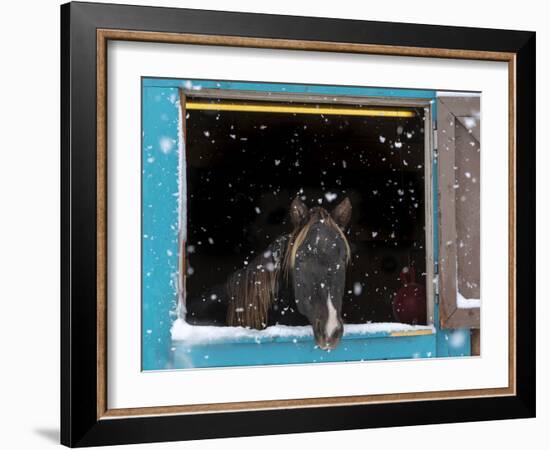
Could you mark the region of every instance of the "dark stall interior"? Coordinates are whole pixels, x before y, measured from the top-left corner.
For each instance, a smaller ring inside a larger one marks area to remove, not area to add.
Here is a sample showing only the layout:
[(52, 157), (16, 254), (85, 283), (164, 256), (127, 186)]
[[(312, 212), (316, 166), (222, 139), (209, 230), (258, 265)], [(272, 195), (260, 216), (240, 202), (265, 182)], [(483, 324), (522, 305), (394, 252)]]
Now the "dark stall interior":
[[(275, 237), (290, 232), (288, 213), (291, 200), (299, 194), (308, 206), (322, 206), (330, 211), (346, 196), (350, 198), (353, 210), (348, 236), (352, 252), (352, 260), (346, 276), (346, 293), (342, 311), (345, 322), (354, 323), (395, 321), (391, 300), (402, 285), (399, 275), (403, 267), (414, 267), (418, 283), (425, 284), (424, 149), (424, 108), (408, 108), (413, 117), (367, 117), (363, 116), (203, 110), (187, 110), (186, 115), (187, 188), (188, 231), (187, 250), (187, 299), (197, 298), (212, 285), (223, 283), (230, 274), (243, 266), (244, 261), (263, 251)], [(200, 98), (201, 102), (217, 103), (221, 100)]]

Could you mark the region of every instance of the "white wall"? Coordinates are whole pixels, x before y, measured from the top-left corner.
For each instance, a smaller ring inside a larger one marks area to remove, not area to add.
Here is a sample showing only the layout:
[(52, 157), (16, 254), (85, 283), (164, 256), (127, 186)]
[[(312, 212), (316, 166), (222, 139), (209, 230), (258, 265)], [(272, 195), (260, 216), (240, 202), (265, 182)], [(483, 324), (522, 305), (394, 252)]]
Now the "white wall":
[[(59, 0), (24, 1), (5, 1), (0, 7), (1, 59), (0, 130), (0, 265), (0, 347), (2, 352), (0, 379), (0, 446), (13, 449), (26, 448), (38, 449), (55, 445), (58, 439), (59, 395), (59, 267)], [(534, 30), (538, 33), (538, 85), (537, 126), (539, 130), (538, 148), (538, 230), (549, 230), (549, 215), (543, 208), (548, 196), (548, 178), (543, 171), (550, 163), (550, 154), (544, 141), (543, 122), (548, 116), (543, 102), (550, 100), (548, 85), (542, 82), (549, 79), (550, 30), (547, 25), (548, 12), (544, 10), (544, 2), (534, 0), (490, 2), (467, 0), (451, 3), (432, 0), (413, 3), (408, 0), (373, 2), (346, 0), (334, 2), (283, 0), (267, 2), (240, 0), (139, 1), (133, 0), (128, 3), (346, 18)], [(406, 447), (412, 449), (432, 447), (440, 441), (447, 450), (485, 447), (510, 449), (547, 441), (545, 430), (550, 424), (549, 365), (548, 348), (543, 348), (543, 323), (549, 311), (547, 290), (542, 284), (538, 289), (538, 406), (538, 419), (528, 420), (354, 431), (196, 442), (184, 444), (187, 449), (214, 449), (223, 444), (227, 450), (308, 446), (327, 449), (347, 445), (374, 448)], [(543, 280), (550, 271), (548, 259), (543, 257), (543, 249), (550, 250), (549, 235), (546, 231), (538, 236), (538, 273)], [(173, 443), (139, 448), (181, 448), (182, 444)]]

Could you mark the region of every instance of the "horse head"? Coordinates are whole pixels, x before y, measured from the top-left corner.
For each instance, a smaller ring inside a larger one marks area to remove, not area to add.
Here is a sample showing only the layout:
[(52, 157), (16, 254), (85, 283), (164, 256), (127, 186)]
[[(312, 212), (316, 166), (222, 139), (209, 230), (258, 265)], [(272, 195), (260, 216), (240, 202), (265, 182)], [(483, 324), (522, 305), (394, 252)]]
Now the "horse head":
[(330, 212), (320, 207), (309, 208), (297, 197), (291, 204), (290, 217), (294, 227), (286, 254), (285, 269), (290, 276), (297, 308), (300, 313), (306, 317), (312, 326), (316, 343), (322, 350), (330, 350), (337, 346), (343, 334), (343, 324), (341, 313), (345, 284), (346, 266), (350, 258), (350, 250), (345, 231), (351, 217), (351, 203), (347, 197)]

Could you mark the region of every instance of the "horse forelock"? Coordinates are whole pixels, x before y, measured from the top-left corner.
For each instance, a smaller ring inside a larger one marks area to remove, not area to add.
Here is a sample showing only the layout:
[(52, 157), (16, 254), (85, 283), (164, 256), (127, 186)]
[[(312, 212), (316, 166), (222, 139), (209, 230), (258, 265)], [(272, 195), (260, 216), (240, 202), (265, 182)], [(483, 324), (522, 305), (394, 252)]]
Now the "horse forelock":
[(296, 260), (296, 255), (299, 249), (303, 244), (310, 230), (313, 225), (320, 222), (325, 224), (335, 230), (342, 239), (345, 247), (346, 255), (346, 263), (349, 263), (351, 256), (351, 252), (348, 240), (343, 231), (325, 209), (320, 207), (315, 207), (310, 210), (310, 215), (308, 220), (303, 226), (299, 226), (294, 229), (290, 235), (283, 260), (283, 265), (282, 270), (286, 277), (289, 277), (290, 271), (294, 269)]

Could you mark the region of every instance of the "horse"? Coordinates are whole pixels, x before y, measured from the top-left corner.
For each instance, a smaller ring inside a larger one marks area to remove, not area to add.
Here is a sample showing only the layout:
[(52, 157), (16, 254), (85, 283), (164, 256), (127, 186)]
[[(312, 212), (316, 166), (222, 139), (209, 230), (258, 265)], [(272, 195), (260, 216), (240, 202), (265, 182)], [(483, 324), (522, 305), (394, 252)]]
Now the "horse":
[(347, 196), (329, 213), (325, 208), (319, 207), (308, 208), (297, 196), (290, 205), (290, 219), (292, 231), (278, 237), (262, 252), (258, 254), (242, 268), (231, 274), (223, 285), (216, 286), (201, 295), (200, 299), (188, 302), (185, 319), (189, 324), (196, 325), (239, 326), (260, 330), (273, 325), (312, 325), (316, 345), (323, 350), (335, 349), (343, 334), (343, 322), (341, 313), (345, 284), (346, 269), (351, 257), (349, 243), (345, 233), (351, 218), (352, 205)]

